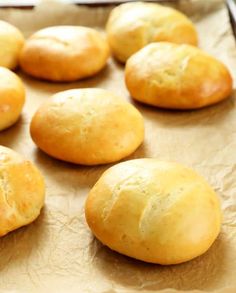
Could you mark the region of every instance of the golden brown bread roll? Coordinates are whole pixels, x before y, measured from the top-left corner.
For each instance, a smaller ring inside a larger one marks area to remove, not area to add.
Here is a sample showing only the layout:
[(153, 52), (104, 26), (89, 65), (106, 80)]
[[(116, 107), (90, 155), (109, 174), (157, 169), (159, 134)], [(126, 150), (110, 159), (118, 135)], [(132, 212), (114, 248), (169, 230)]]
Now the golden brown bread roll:
[(179, 45), (171, 43), (162, 42), (150, 44), (132, 56), (126, 64), (125, 75), (126, 85), (132, 97), (139, 101), (147, 104), (164, 108), (177, 109), (194, 109), (199, 108), (216, 103), (230, 96), (232, 90), (232, 78), (226, 66), (218, 60), (199, 49), (189, 45)]
[(104, 244), (114, 250), (128, 256), (148, 262), (163, 264), (176, 264), (190, 260), (206, 252), (219, 234), (221, 222), (221, 211), (219, 201), (214, 191), (203, 178), (190, 169), (176, 163), (160, 161), (156, 159), (139, 159), (120, 163), (108, 169), (101, 177), (90, 192), (86, 202), (85, 211), (87, 223), (97, 238)]
[(53, 157), (66, 161), (79, 164), (90, 165), (104, 164), (117, 161), (131, 154), (142, 143), (144, 135), (144, 125), (142, 116), (135, 107), (108, 91), (100, 89), (78, 89), (65, 91), (54, 95), (43, 104), (35, 114), (31, 122), (30, 131), (33, 140), (40, 149)]
[(6, 147), (0, 146), (0, 219), (1, 223), (0, 230), (0, 236), (2, 236), (13, 230), (30, 223), (37, 218), (44, 203), (45, 189), (43, 177), (35, 166), (29, 161), (23, 158), (18, 154), (12, 150)]
[(85, 27), (73, 26), (56, 26), (43, 29), (33, 34), (26, 42), (20, 57), (20, 65), (25, 72), (35, 77), (52, 81), (72, 81), (91, 76), (100, 71), (106, 64), (109, 54), (109, 47), (107, 42), (100, 33), (93, 29)]
[(113, 54), (119, 61), (124, 62), (133, 54), (148, 44), (154, 42), (165, 41), (182, 44), (182, 43), (194, 45), (197, 45), (197, 33), (191, 21), (183, 14), (172, 8), (162, 6), (158, 4), (139, 2), (129, 3), (120, 5), (113, 9), (108, 19), (107, 28), (108, 40)]
[(15, 27), (9, 23), (0, 20), (0, 66), (6, 67), (10, 69), (14, 69), (18, 64), (20, 52), (24, 44), (24, 38), (21, 32)]
[(0, 131), (13, 125), (18, 119), (21, 113), (25, 100), (25, 90), (22, 82), (19, 77), (8, 69), (0, 66)]

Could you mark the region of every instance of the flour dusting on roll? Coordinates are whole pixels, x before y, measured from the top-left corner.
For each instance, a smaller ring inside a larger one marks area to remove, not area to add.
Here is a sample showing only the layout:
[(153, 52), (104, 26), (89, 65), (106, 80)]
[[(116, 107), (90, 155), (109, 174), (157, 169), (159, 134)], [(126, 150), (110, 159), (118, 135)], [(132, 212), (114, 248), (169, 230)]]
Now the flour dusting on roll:
[(223, 63), (207, 53), (193, 46), (187, 45), (181, 45), (164, 42), (150, 44), (142, 49), (131, 57), (126, 64), (125, 73), (125, 77), (126, 85), (131, 95), (134, 99), (146, 104), (168, 109), (195, 109), (214, 104), (228, 98), (232, 92), (232, 78), (230, 72)]
[(197, 45), (198, 39), (196, 30), (192, 22), (182, 13), (172, 8), (163, 6), (155, 3), (135, 2), (133, 3), (127, 3), (120, 5), (113, 9), (109, 17), (106, 28), (108, 36), (108, 40), (113, 54), (119, 61), (124, 62), (133, 54), (148, 44), (154, 42), (166, 41), (181, 44), (186, 44)]
[(148, 262), (168, 265), (181, 263), (192, 259), (206, 252), (218, 236), (221, 224), (221, 211), (219, 199), (214, 191), (204, 179), (194, 171), (177, 163), (160, 161), (156, 159), (138, 159), (120, 163), (108, 169), (100, 178), (91, 190), (86, 201), (85, 212), (88, 225), (97, 238), (104, 244), (113, 250), (136, 259)]

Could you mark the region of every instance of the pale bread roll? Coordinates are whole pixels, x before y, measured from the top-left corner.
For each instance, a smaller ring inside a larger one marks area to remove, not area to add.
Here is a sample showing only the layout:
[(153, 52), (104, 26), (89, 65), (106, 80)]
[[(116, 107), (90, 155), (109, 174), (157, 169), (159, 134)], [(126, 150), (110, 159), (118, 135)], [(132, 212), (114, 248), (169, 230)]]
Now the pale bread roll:
[(15, 27), (9, 23), (8, 23), (4, 21), (0, 20), (0, 66), (6, 67), (10, 69), (14, 69), (18, 64), (20, 52), (24, 44), (24, 37), (22, 33)]
[(56, 26), (43, 29), (33, 34), (26, 42), (20, 57), (20, 64), (22, 69), (27, 73), (37, 78), (53, 81), (73, 81), (91, 76), (97, 73), (105, 66), (110, 53), (108, 44), (105, 38), (97, 31), (91, 28), (75, 26)]
[(125, 255), (148, 262), (168, 265), (181, 263), (192, 259), (206, 252), (215, 240), (219, 233), (221, 224), (221, 210), (219, 201), (214, 191), (203, 178), (192, 170), (177, 163), (160, 161), (156, 159), (139, 159), (124, 162), (109, 168), (99, 179), (90, 192), (86, 202), (85, 211), (87, 222), (92, 231), (101, 242), (112, 249)]
[(188, 45), (179, 45), (171, 43), (162, 42), (150, 44), (142, 49), (131, 57), (126, 64), (125, 75), (126, 85), (132, 97), (137, 100), (144, 103), (162, 108), (179, 109), (195, 109), (214, 104), (229, 97), (232, 91), (232, 78), (229, 71), (223, 63), (198, 48)]
[(8, 69), (0, 66), (0, 131), (9, 127), (15, 123), (19, 119), (25, 100), (25, 91), (24, 86), (22, 82), (19, 77)]
[(6, 147), (0, 146), (0, 219), (0, 237), (11, 231), (28, 224), (35, 220), (39, 215), (44, 202), (45, 192), (45, 187), (43, 177), (35, 166), (29, 161), (23, 158), (18, 154), (12, 150)]
[(163, 6), (154, 3), (136, 2), (134, 3), (125, 3), (113, 9), (109, 17), (106, 28), (108, 36), (108, 40), (113, 54), (119, 61), (124, 62), (133, 54), (148, 44), (154, 42), (165, 41), (182, 44), (182, 43), (186, 44), (197, 45), (198, 39), (196, 30), (190, 20), (183, 14), (175, 9)]
[(31, 122), (30, 131), (33, 140), (40, 149), (55, 158), (74, 163), (88, 165), (106, 164), (117, 161), (129, 155), (135, 151), (142, 142), (144, 137), (144, 124), (142, 116), (136, 108), (111, 92), (101, 89), (90, 88), (92, 89), (78, 89), (65, 91), (56, 94), (46, 101), (42, 105), (35, 114)]

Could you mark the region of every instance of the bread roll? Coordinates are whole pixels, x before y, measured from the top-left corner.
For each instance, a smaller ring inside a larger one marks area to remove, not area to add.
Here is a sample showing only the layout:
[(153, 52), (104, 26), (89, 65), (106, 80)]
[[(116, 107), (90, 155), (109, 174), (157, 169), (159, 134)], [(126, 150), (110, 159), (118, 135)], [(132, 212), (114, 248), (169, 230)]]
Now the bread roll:
[(9, 23), (0, 20), (0, 66), (6, 67), (10, 69), (13, 69), (18, 65), (19, 57), (20, 52), (24, 44), (24, 38), (21, 32), (15, 27)]
[(32, 139), (40, 149), (55, 158), (74, 163), (88, 165), (106, 164), (117, 161), (131, 154), (142, 143), (144, 135), (144, 125), (142, 116), (135, 107), (108, 91), (100, 89), (81, 89), (64, 91), (53, 96), (44, 103), (38, 110), (32, 119), (30, 128)]
[(0, 131), (9, 127), (15, 123), (18, 119), (21, 113), (25, 100), (25, 90), (22, 82), (19, 77), (8, 69), (0, 66)]
[(111, 167), (102, 175), (90, 192), (86, 202), (85, 213), (87, 222), (93, 233), (103, 244), (120, 253), (147, 262), (168, 265), (181, 263), (192, 259), (206, 252), (219, 234), (221, 222), (221, 211), (219, 201), (214, 191), (203, 178), (190, 169), (174, 162), (163, 162), (156, 159), (139, 159), (124, 162)]
[(162, 108), (179, 109), (195, 109), (214, 104), (229, 97), (232, 91), (232, 78), (226, 66), (216, 59), (199, 49), (189, 45), (179, 45), (171, 43), (162, 42), (150, 44), (135, 54), (128, 60), (125, 70), (125, 75), (126, 85), (132, 97), (137, 100), (144, 103)]
[(43, 177), (35, 166), (29, 161), (23, 158), (18, 154), (12, 150), (6, 147), (0, 146), (0, 212), (0, 236), (2, 236), (13, 230), (30, 223), (37, 218), (44, 203), (45, 189)]
[(166, 41), (175, 43), (197, 45), (197, 33), (191, 21), (186, 16), (174, 9), (157, 4), (140, 2), (133, 3), (128, 3), (120, 5), (113, 9), (108, 20), (107, 27), (108, 40), (113, 54), (119, 61), (124, 62), (133, 54), (148, 44), (153, 42)]
[(100, 33), (93, 29), (84, 27), (70, 26), (57, 26), (43, 29), (35, 33), (27, 40), (20, 57), (20, 65), (25, 72), (37, 78), (53, 81), (73, 81), (94, 75), (102, 69), (106, 64), (109, 54), (109, 47), (106, 40)]

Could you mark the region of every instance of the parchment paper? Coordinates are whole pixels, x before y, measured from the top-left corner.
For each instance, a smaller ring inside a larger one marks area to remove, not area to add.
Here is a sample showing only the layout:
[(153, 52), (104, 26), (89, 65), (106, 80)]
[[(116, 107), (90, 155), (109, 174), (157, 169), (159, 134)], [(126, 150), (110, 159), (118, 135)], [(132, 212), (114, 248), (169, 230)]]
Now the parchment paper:
[[(49, 293), (75, 293), (94, 292), (112, 293), (123, 292), (134, 293), (139, 291), (149, 293), (162, 289), (169, 293), (178, 290), (195, 292), (199, 290), (236, 293), (236, 119), (236, 107), (234, 95), (224, 102), (201, 110), (187, 112), (175, 111), (166, 111), (134, 103), (126, 90), (123, 79), (123, 67), (111, 59), (105, 69), (95, 77), (80, 82), (59, 84), (39, 81), (17, 71), (24, 81), (27, 91), (27, 101), (20, 121), (12, 127), (0, 133), (0, 143), (14, 149), (34, 162), (42, 172), (46, 180), (47, 190), (46, 203), (41, 215), (33, 224), (22, 228), (0, 239), (0, 292)], [(108, 249), (95, 240), (85, 223), (83, 206), (87, 194), (96, 181), (109, 165), (97, 167), (85, 167), (64, 163), (51, 158), (37, 149), (29, 135), (29, 125), (32, 115), (40, 104), (52, 94), (62, 90), (84, 87), (100, 87), (116, 92), (133, 103), (142, 113), (145, 118), (146, 134), (144, 143), (130, 158), (152, 157), (177, 161), (195, 169), (207, 179), (217, 192), (221, 199), (224, 212), (224, 220), (220, 236), (208, 252), (192, 261), (179, 265), (168, 267), (143, 263), (120, 255)], [(191, 0), (193, 1), (179, 1), (178, 7), (186, 13), (194, 20), (200, 35), (200, 46), (225, 62), (229, 67), (236, 81), (236, 48), (230, 27), (226, 9), (221, 1)], [(44, 2), (34, 10), (0, 10), (0, 18), (15, 24), (28, 36), (35, 30), (52, 25), (67, 24), (84, 25), (103, 28), (111, 7), (90, 9), (86, 7), (65, 6), (61, 4)]]

